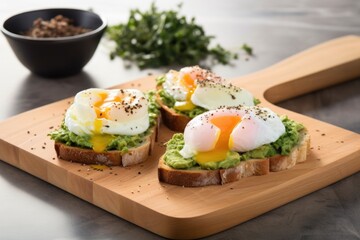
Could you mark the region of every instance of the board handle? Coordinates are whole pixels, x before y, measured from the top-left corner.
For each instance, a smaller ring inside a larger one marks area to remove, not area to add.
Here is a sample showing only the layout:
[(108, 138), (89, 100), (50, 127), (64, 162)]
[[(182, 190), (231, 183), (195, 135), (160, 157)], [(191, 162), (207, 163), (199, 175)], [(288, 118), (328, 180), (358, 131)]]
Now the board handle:
[(276, 103), (288, 99), (342, 82), (353, 79), (360, 76), (360, 36), (345, 36), (321, 44), (299, 53), (261, 71), (242, 77), (233, 80), (234, 84), (244, 87), (251, 91), (257, 96), (263, 96), (263, 98), (272, 103)]

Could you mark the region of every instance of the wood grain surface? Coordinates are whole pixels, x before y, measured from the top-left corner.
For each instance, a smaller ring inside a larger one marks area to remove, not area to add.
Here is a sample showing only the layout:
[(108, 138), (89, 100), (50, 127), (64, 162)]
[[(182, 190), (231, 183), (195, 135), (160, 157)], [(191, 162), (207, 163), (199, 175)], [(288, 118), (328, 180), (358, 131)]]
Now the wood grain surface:
[[(279, 101), (356, 77), (360, 75), (360, 37), (350, 36), (328, 42), (301, 53), (260, 72), (234, 80), (234, 84), (239, 85), (253, 92), (255, 96), (260, 98), (263, 106), (270, 106), (276, 113), (289, 115), (289, 117), (303, 123), (309, 130), (312, 138), (311, 151), (306, 162), (298, 165), (292, 169), (259, 177), (250, 177), (237, 182), (220, 186), (211, 186), (199, 188), (185, 188), (159, 183), (157, 177), (157, 160), (164, 151), (163, 143), (174, 133), (163, 126), (160, 127), (159, 140), (155, 147), (154, 153), (145, 163), (126, 168), (116, 167), (101, 169), (94, 167), (58, 160), (52, 142), (47, 135), (52, 129), (58, 127), (63, 118), (63, 114), (71, 102), (70, 98), (29, 111), (10, 118), (0, 123), (0, 158), (10, 164), (19, 168), (116, 215), (162, 236), (181, 239), (202, 237), (224, 230), (337, 181), (360, 170), (360, 135), (284, 109), (271, 104)], [(155, 85), (154, 77), (148, 77), (117, 86), (113, 88), (138, 88), (144, 90), (154, 89)]]

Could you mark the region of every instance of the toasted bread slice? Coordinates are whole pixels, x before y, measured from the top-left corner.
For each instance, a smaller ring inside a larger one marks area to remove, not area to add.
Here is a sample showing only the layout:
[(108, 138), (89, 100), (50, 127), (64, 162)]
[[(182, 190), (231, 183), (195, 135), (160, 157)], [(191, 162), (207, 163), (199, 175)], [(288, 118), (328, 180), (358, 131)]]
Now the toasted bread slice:
[(101, 164), (109, 166), (118, 166), (116, 165), (128, 166), (140, 163), (146, 161), (149, 155), (150, 155), (156, 139), (157, 129), (155, 126), (151, 135), (147, 136), (143, 144), (134, 148), (129, 149), (127, 152), (123, 152), (115, 150), (99, 153), (96, 152), (91, 149), (86, 149), (78, 147), (69, 146), (59, 142), (55, 142), (55, 149), (58, 157), (61, 159), (73, 162), (77, 162), (85, 164)]
[(210, 185), (214, 185), (223, 184), (239, 180), (241, 178), (250, 176), (255, 175), (265, 175), (269, 173), (269, 159), (254, 159), (246, 161), (241, 162), (235, 167), (227, 169), (207, 170), (191, 169), (187, 170), (175, 169), (165, 164), (164, 160), (164, 156), (162, 156), (159, 161), (158, 170), (158, 176), (160, 181), (168, 183), (174, 185), (189, 187), (198, 187)]
[[(170, 108), (164, 104), (160, 97), (158, 93), (156, 95), (156, 100), (160, 106), (162, 108), (160, 109), (163, 123), (172, 131), (183, 132), (187, 124), (191, 119), (191, 118), (183, 114), (181, 114), (177, 113), (174, 109)], [(161, 90), (163, 86), (157, 86), (157, 91)]]
[(208, 170), (191, 169), (187, 170), (175, 169), (165, 164), (163, 155), (160, 159), (158, 166), (158, 177), (160, 181), (175, 185), (187, 187), (198, 187), (210, 185), (215, 185), (228, 183), (240, 180), (242, 178), (253, 176), (265, 175), (272, 171), (280, 171), (288, 169), (292, 167), (297, 163), (305, 161), (309, 149), (310, 141), (310, 137), (306, 130), (302, 130), (299, 142), (293, 149), (290, 154), (286, 156), (278, 155), (269, 158), (261, 159), (251, 159), (241, 162), (236, 166), (228, 169)]

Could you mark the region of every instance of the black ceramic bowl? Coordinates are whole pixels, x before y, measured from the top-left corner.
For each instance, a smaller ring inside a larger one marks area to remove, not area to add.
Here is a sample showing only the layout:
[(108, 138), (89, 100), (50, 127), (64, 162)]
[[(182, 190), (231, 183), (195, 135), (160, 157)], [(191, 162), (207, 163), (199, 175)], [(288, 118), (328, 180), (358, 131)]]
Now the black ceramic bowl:
[[(22, 64), (32, 72), (41, 76), (48, 77), (59, 77), (72, 75), (80, 71), (89, 61), (93, 55), (106, 28), (106, 22), (98, 15), (90, 11), (75, 9), (57, 8), (59, 9), (44, 9), (25, 12), (15, 15), (9, 18), (4, 22), (1, 30), (6, 37), (15, 54)], [(45, 20), (49, 20), (60, 14), (72, 20), (74, 25), (89, 29), (91, 29), (91, 31), (78, 35), (68, 37), (48, 38), (36, 38), (21, 35), (33, 26), (33, 21), (39, 18)]]

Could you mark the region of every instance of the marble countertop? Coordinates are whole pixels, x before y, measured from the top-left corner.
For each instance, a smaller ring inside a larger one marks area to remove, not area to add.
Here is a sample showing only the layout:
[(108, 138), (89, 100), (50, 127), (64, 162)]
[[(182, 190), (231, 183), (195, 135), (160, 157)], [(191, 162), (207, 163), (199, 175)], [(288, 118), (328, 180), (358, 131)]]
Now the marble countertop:
[[(253, 47), (255, 56), (248, 59), (243, 55), (230, 66), (216, 65), (211, 70), (230, 79), (260, 70), (308, 48), (328, 40), (347, 35), (360, 35), (360, 2), (356, 0), (317, 0), (313, 1), (251, 0), (207, 1), (193, 0), (195, 1), (183, 1), (182, 13), (188, 17), (195, 16), (197, 22), (204, 26), (205, 32), (215, 36), (214, 42), (219, 43), (229, 49), (237, 49), (245, 42)], [(5, 163), (0, 160), (0, 239), (161, 239), (161, 237), (109, 213), (62, 190)], [(207, 239), (360, 239), (360, 172), (345, 179), (232, 228), (206, 238)], [(140, 70), (136, 67), (126, 68), (121, 59), (109, 60), (109, 46), (105, 41), (101, 42), (94, 56), (81, 73), (67, 78), (47, 79), (32, 74), (20, 64), (13, 53), (4, 36), (0, 36), (0, 64), (2, 86), (0, 90), (0, 119), (2, 120), (25, 111), (74, 95), (82, 89), (93, 87), (104, 88), (151, 74), (161, 73), (164, 69), (150, 69)], [(360, 78), (279, 103), (283, 107), (333, 124), (360, 134)], [(110, 25), (126, 21), (130, 9), (137, 7), (145, 10), (152, 1), (118, 1), (110, 0), (102, 1), (88, 0), (51, 2), (42, 0), (32, 1), (13, 1), (0, 4), (0, 17), (1, 23), (10, 15), (27, 10), (51, 7), (73, 7), (85, 9), (91, 8), (105, 17)], [(161, 0), (156, 2), (160, 9), (174, 8), (179, 2)]]

